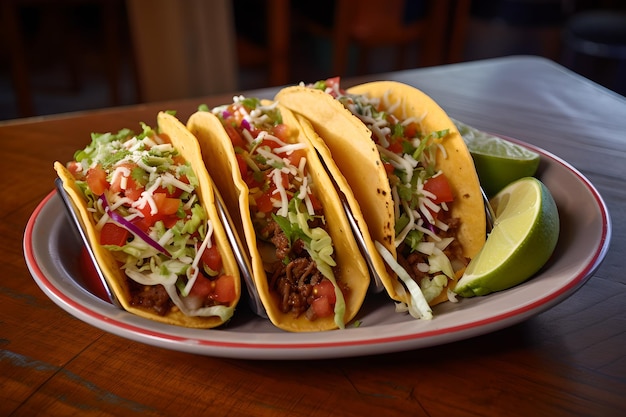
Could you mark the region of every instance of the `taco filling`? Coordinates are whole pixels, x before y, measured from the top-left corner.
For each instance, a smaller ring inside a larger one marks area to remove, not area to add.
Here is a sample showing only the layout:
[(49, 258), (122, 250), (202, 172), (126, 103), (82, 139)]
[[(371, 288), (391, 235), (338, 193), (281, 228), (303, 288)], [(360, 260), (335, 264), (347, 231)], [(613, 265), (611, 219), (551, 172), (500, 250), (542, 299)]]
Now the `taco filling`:
[(281, 113), (276, 103), (265, 104), (255, 98), (240, 97), (235, 97), (234, 103), (215, 108), (211, 112), (219, 118), (233, 145), (240, 173), (249, 191), (249, 213), (256, 237), (256, 245), (263, 263), (269, 291), (277, 296), (279, 311), (295, 318), (303, 316), (312, 322), (318, 318), (333, 316), (337, 327), (344, 327), (345, 297), (350, 290), (347, 283), (336, 280), (339, 270), (335, 257), (333, 242), (328, 230), (323, 207), (314, 192), (314, 182), (310, 174), (305, 143), (293, 143), (294, 130), (283, 123)]
[(191, 166), (174, 147), (166, 134), (156, 132), (143, 123), (143, 131), (137, 135), (126, 128), (117, 133), (93, 134), (91, 145), (75, 153), (74, 160), (67, 164), (67, 168), (74, 178), (86, 202), (99, 236), (99, 244), (112, 253), (126, 277), (130, 306), (150, 311), (159, 316), (165, 316), (177, 310), (188, 316), (219, 316), (223, 321), (231, 317), (237, 297), (235, 278), (224, 272), (221, 255), (214, 237), (214, 226), (201, 202), (198, 193), (198, 180)]
[[(431, 305), (446, 299), (455, 300), (448, 283), (455, 281), (470, 260), (463, 255), (462, 245), (456, 237), (460, 222), (459, 218), (451, 215), (451, 207), (456, 201), (445, 173), (436, 167), (438, 152), (446, 158), (446, 150), (441, 142), (450, 133), (447, 129), (435, 131), (424, 131), (421, 122), (426, 115), (398, 117), (396, 111), (402, 103), (390, 102), (386, 96), (379, 98), (361, 94), (351, 94), (341, 89), (337, 77), (308, 86), (326, 92), (335, 98), (364, 123), (371, 132), (371, 138), (376, 145), (387, 174), (392, 195), (395, 226), (394, 244), (397, 252), (396, 261), (419, 286), (426, 301)], [(389, 256), (382, 254), (386, 261), (393, 263)], [(443, 293), (445, 298), (438, 297)]]

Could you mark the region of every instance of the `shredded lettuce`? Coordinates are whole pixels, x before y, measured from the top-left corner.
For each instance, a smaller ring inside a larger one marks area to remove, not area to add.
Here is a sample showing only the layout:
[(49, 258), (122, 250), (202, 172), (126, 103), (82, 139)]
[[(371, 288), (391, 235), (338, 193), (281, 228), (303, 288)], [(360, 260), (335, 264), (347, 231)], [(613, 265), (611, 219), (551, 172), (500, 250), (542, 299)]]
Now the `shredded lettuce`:
[(409, 312), (413, 317), (428, 320), (433, 319), (432, 310), (428, 304), (428, 302), (419, 286), (410, 276), (402, 266), (398, 263), (390, 252), (379, 242), (375, 241), (375, 246), (385, 261), (392, 269), (396, 273), (398, 277), (404, 284), (408, 290), (410, 295), (409, 303), (406, 304)]

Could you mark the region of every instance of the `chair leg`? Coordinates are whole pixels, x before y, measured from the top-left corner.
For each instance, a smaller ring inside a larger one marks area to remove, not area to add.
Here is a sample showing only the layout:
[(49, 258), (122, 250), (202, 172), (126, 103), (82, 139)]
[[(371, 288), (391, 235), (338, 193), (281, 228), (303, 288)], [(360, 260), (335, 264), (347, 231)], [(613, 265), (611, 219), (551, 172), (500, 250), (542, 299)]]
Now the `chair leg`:
[(102, 2), (103, 11), (102, 16), (102, 25), (105, 31), (104, 35), (106, 63), (105, 61), (106, 76), (109, 87), (109, 101), (112, 106), (118, 106), (121, 102), (119, 89), (120, 79), (119, 73), (120, 63), (120, 56), (118, 34), (119, 29), (117, 12), (116, 7), (118, 3), (115, 1), (106, 0)]
[(34, 106), (31, 86), (29, 76), (29, 70), (23, 42), (21, 26), (14, 1), (1, 1), (2, 12), (1, 15), (3, 19), (2, 26), (9, 50), (11, 61), (11, 69), (15, 98), (19, 117), (28, 117), (34, 115)]
[(333, 76), (345, 76), (347, 68), (350, 40), (343, 29), (351, 20), (351, 10), (347, 7), (348, 3), (338, 0), (335, 9), (335, 27), (333, 30), (333, 53), (332, 60), (333, 64), (332, 68), (333, 72)]
[(267, 21), (268, 26), (270, 55), (269, 58), (269, 86), (277, 86), (287, 84), (289, 80), (289, 67), (290, 27), (288, 23), (290, 20), (289, 0), (269, 0), (269, 15)]

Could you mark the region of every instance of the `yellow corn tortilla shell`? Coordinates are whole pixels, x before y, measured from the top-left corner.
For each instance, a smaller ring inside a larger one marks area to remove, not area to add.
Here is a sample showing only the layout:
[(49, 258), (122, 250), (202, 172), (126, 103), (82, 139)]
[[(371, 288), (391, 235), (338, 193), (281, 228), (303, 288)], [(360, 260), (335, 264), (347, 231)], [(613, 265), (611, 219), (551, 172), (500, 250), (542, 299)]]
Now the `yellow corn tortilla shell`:
[[(96, 229), (91, 215), (87, 210), (87, 204), (71, 173), (67, 170), (63, 164), (57, 161), (54, 165), (56, 171), (70, 197), (79, 211), (79, 216), (86, 227), (86, 231), (97, 261), (112, 291), (124, 309), (133, 314), (160, 322), (175, 325), (193, 328), (213, 328), (225, 322), (218, 316), (204, 317), (187, 316), (176, 308), (166, 315), (162, 316), (157, 314), (151, 310), (130, 305), (130, 294), (126, 276), (111, 252), (102, 247), (99, 243), (99, 233)], [(204, 165), (198, 144), (195, 138), (180, 121), (170, 114), (159, 112), (158, 117), (158, 125), (161, 132), (168, 135), (173, 145), (181, 155), (193, 168), (199, 182), (197, 192), (200, 200), (214, 226), (213, 236), (221, 254), (225, 273), (234, 277), (237, 296), (230, 306), (233, 313), (240, 297), (241, 289), (239, 272), (237, 264), (223, 226), (219, 218), (215, 204), (212, 182)]]
[[(279, 303), (277, 294), (270, 290), (260, 251), (264, 250), (258, 245), (249, 209), (249, 190), (241, 176), (238, 166), (233, 145), (217, 116), (209, 112), (197, 112), (190, 117), (187, 127), (197, 138), (201, 146), (207, 168), (214, 180), (247, 246), (253, 272), (255, 284), (270, 321), (278, 328), (293, 332), (306, 332), (330, 330), (338, 328), (333, 316), (320, 318), (311, 321), (302, 315), (296, 318), (290, 313), (282, 313), (278, 307)], [(312, 191), (323, 205), (329, 233), (333, 241), (336, 258), (340, 271), (335, 278), (348, 284), (349, 293), (345, 295), (346, 308), (343, 323), (347, 323), (355, 317), (363, 302), (369, 286), (369, 273), (365, 262), (360, 253), (338, 196), (329, 177), (294, 114), (285, 108), (280, 107), (283, 123), (291, 129), (294, 138), (293, 143), (300, 142), (307, 144), (306, 150), (308, 170), (313, 179)], [(263, 101), (264, 106), (270, 102)]]
[[(408, 295), (403, 289), (399, 281), (386, 265), (374, 245), (374, 241), (381, 242), (396, 258), (393, 204), (388, 179), (378, 152), (371, 138), (371, 131), (355, 116), (338, 101), (325, 92), (301, 86), (283, 88), (274, 98), (281, 104), (308, 119), (319, 136), (314, 144), (322, 156), (329, 170), (344, 193), (366, 243), (376, 272), (380, 275), (388, 295), (396, 301), (409, 302)], [(477, 174), (471, 156), (456, 127), (439, 105), (421, 91), (405, 84), (389, 81), (382, 81), (360, 85), (347, 90), (352, 94), (364, 94), (380, 98), (387, 96), (391, 104), (400, 100), (402, 104), (392, 113), (402, 120), (414, 115), (418, 120), (424, 116), (421, 123), (422, 131), (426, 133), (447, 129), (450, 133), (440, 140), (447, 153), (447, 158), (438, 152), (437, 165), (446, 175), (456, 199), (452, 205), (452, 215), (463, 220), (457, 236), (463, 247), (464, 256), (471, 259), (481, 249), (486, 237), (485, 213)], [(431, 301), (431, 306), (448, 299), (446, 290)], [(448, 288), (452, 289), (456, 281), (449, 283)], [(457, 280), (463, 271), (457, 271)]]

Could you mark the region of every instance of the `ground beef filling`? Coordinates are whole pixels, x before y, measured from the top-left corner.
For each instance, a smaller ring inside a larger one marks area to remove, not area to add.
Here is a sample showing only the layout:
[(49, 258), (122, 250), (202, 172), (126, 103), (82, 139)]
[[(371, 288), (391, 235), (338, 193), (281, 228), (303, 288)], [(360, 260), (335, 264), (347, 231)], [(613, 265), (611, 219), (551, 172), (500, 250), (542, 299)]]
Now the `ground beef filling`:
[[(315, 261), (313, 261), (304, 247), (302, 240), (298, 239), (291, 245), (287, 237), (277, 223), (271, 219), (261, 231), (260, 236), (265, 240), (271, 241), (276, 248), (276, 260), (267, 271), (269, 288), (278, 295), (280, 311), (298, 317), (304, 314), (307, 319), (313, 320), (317, 318), (314, 310), (310, 307), (313, 300), (313, 287), (325, 278), (317, 268)], [(333, 271), (337, 277), (339, 271), (337, 266)], [(310, 225), (315, 228), (320, 225)]]
[[(398, 248), (397, 252), (398, 262), (418, 284), (423, 278), (429, 276), (428, 272), (422, 272), (418, 267), (419, 264), (428, 262), (427, 256), (418, 252), (411, 252), (410, 247), (403, 242)], [(454, 265), (461, 265), (466, 266), (469, 260), (463, 256), (463, 249), (459, 241), (455, 238), (444, 251), (446, 255)], [(438, 233), (440, 237), (455, 237), (461, 221), (457, 218), (450, 217), (442, 220), (449, 226), (447, 231)]]
[(128, 279), (130, 294), (131, 294), (130, 305), (154, 311), (157, 315), (164, 316), (174, 307), (174, 305), (166, 291), (162, 285), (146, 285), (140, 284), (130, 279)]

